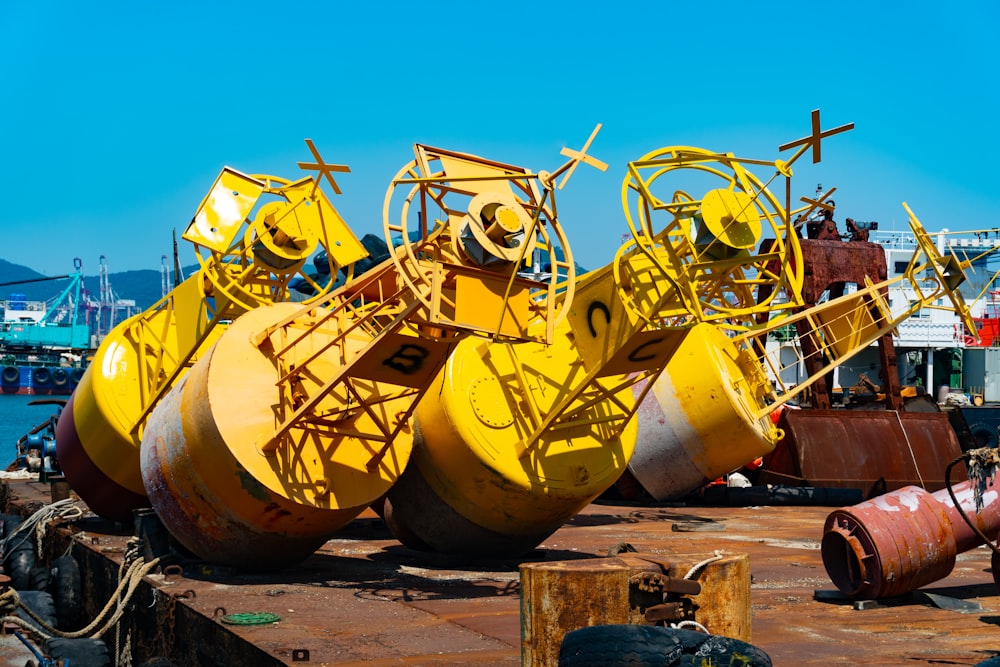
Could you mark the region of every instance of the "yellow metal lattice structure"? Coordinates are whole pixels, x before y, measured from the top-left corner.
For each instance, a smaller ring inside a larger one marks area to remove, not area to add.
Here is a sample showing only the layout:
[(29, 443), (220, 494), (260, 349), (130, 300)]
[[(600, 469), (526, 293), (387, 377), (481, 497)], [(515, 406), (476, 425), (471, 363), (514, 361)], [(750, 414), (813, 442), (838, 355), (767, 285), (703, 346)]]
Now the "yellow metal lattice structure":
[[(667, 147), (628, 164), (628, 175), (622, 186), (623, 204), (635, 246), (616, 260), (616, 278), (631, 313), (655, 326), (678, 326), (699, 321), (737, 329), (751, 327), (757, 312), (788, 311), (801, 304), (802, 272), (801, 252), (787, 208), (746, 166), (766, 164), (789, 181), (791, 172), (786, 163), (748, 160), (692, 147)], [(759, 304), (755, 295), (763, 284), (773, 289), (769, 298)], [(693, 197), (698, 183), (718, 183)], [(774, 239), (767, 247), (760, 247), (765, 238)]]
[[(134, 331), (128, 335), (142, 351), (138, 400), (141, 410), (132, 427), (135, 435), (141, 437), (141, 424), (163, 394), (191, 364), (199, 348), (209, 341), (216, 324), (234, 319), (253, 308), (290, 299), (290, 282), (298, 275), (312, 288), (304, 303), (320, 302), (332, 290), (338, 267), (352, 264), (368, 254), (312, 177), (292, 181), (269, 175), (248, 175), (225, 166), (199, 207), (182, 237), (194, 245), (201, 269), (127, 325)], [(303, 267), (318, 250), (327, 253), (330, 277), (320, 285)]]
[[(534, 174), (522, 168), (451, 151), (419, 145), (415, 147), (416, 159), (397, 174), (383, 204), (384, 234), (400, 244), (393, 258), (400, 277), (422, 304), (420, 319), (427, 325), (449, 327), (490, 336), (495, 339), (550, 341), (555, 324), (564, 316), (575, 287), (575, 265), (562, 227), (552, 223), (557, 217), (552, 181), (558, 172)], [(529, 330), (529, 325), (538, 318), (547, 324), (541, 331)], [(573, 151), (569, 166), (589, 156)], [(548, 270), (538, 270), (539, 256), (549, 265)]]
[[(779, 318), (802, 306), (803, 262), (798, 238), (790, 213), (792, 164), (811, 147), (817, 162), (820, 140), (852, 128), (851, 124), (825, 132), (819, 130), (818, 111), (813, 113), (814, 135), (780, 148), (801, 147), (789, 160), (758, 160), (686, 146), (661, 148), (629, 163), (622, 187), (622, 201), (632, 238), (620, 247), (612, 263), (585, 276), (577, 288), (567, 319), (575, 346), (587, 373), (575, 387), (565, 389), (549, 411), (532, 411), (532, 428), (518, 446), (522, 457), (538, 444), (548, 429), (566, 429), (593, 418), (593, 408), (605, 400), (617, 405), (613, 437), (622, 431), (692, 325), (706, 323), (736, 332), (757, 328), (759, 319)], [(621, 404), (622, 390), (645, 383), (634, 405)], [(777, 178), (784, 183), (783, 201), (768, 189)], [(751, 169), (770, 170), (768, 181), (763, 181)]]
[[(88, 462), (77, 469), (70, 463), (65, 472), (82, 497), (106, 517), (120, 519), (146, 495), (140, 472), (139, 450), (147, 420), (161, 400), (221, 334), (228, 323), (252, 309), (292, 298), (289, 286), (295, 275), (303, 276), (314, 292), (306, 301), (323, 299), (333, 287), (334, 271), (325, 285), (307, 277), (302, 267), (311, 255), (324, 250), (336, 263), (353, 262), (367, 253), (317, 186), (319, 181), (308, 176), (295, 182), (265, 175), (248, 175), (228, 167), (224, 168), (197, 209), (183, 237), (196, 245), (200, 268), (151, 307), (117, 326), (104, 338), (74, 395), (72, 417), (65, 419), (62, 459)], [(107, 479), (88, 475), (95, 467)]]
[[(955, 311), (969, 335), (976, 336), (976, 327), (967, 304), (959, 288), (966, 280), (965, 271), (976, 261), (998, 250), (992, 248), (974, 258), (962, 260), (954, 253), (942, 254), (909, 207), (903, 203), (917, 247), (903, 274), (877, 284), (869, 282), (852, 293), (811, 307), (779, 321), (773, 321), (761, 329), (736, 336), (732, 341), (740, 352), (747, 375), (766, 377), (775, 389), (758, 400), (759, 415), (765, 415), (800, 395), (819, 378), (845, 362), (885, 334), (894, 333), (899, 324), (926, 308)], [(789, 324), (805, 331), (812, 346), (795, 347), (796, 354), (788, 359), (786, 346), (784, 359), (779, 350), (768, 350), (766, 344), (767, 335)], [(783, 380), (789, 370), (805, 365), (806, 359), (801, 349), (810, 349), (818, 371), (792, 386)], [(891, 309), (886, 297), (890, 288), (906, 287), (913, 296), (903, 308)]]
[[(383, 224), (391, 258), (333, 292), (323, 308), (303, 310), (267, 327), (254, 337), (256, 345), (277, 363), (280, 397), (275, 431), (260, 436), (258, 445), (276, 467), (297, 459), (284, 450), (298, 452), (316, 436), (321, 440), (348, 437), (371, 443), (366, 468), (377, 466), (408, 422), (416, 403), (460, 338), (476, 334), (492, 340), (550, 342), (556, 325), (566, 314), (576, 280), (573, 256), (557, 215), (553, 182), (579, 162), (595, 163), (584, 151), (570, 151), (570, 160), (550, 175), (462, 153), (417, 144), (414, 160), (400, 170), (385, 194)], [(320, 359), (338, 359), (336, 370), (321, 376), (312, 369)], [(358, 347), (357, 335), (371, 339)], [(538, 270), (543, 258), (548, 270)]]

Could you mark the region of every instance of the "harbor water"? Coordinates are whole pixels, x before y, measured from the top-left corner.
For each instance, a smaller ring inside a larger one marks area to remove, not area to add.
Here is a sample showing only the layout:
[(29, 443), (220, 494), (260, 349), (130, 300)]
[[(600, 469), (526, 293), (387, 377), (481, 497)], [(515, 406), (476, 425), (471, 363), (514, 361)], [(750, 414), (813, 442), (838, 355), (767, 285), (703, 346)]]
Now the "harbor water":
[(0, 469), (4, 468), (13, 461), (17, 454), (16, 445), (18, 440), (35, 426), (43, 422), (56, 413), (59, 406), (51, 404), (53, 399), (61, 400), (69, 397), (51, 397), (31, 395), (0, 394)]

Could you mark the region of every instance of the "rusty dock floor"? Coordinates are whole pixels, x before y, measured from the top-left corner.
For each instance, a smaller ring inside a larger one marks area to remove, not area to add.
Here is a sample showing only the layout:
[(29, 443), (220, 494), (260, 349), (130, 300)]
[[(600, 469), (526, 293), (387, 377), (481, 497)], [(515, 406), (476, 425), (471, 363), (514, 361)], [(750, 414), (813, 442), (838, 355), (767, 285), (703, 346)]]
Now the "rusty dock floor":
[[(990, 571), (990, 551), (984, 546), (960, 555), (952, 575), (906, 598), (876, 605), (826, 599), (816, 591), (836, 592), (822, 565), (819, 546), (824, 519), (833, 508), (809, 506), (685, 507), (597, 503), (590, 505), (524, 559), (495, 561), (466, 559), (418, 552), (401, 546), (373, 513), (366, 512), (304, 563), (274, 574), (241, 574), (209, 566), (149, 575), (132, 612), (153, 617), (135, 620), (134, 665), (146, 654), (172, 654), (178, 664), (229, 665), (520, 665), (521, 659), (519, 564), (528, 561), (559, 561), (606, 556), (608, 549), (625, 541), (640, 551), (659, 553), (747, 553), (751, 570), (752, 642), (770, 655), (775, 666), (848, 664), (897, 665), (973, 665), (1000, 653), (1000, 600)], [(104, 567), (108, 573), (86, 575), (92, 591), (113, 583), (130, 531), (87, 515), (56, 530), (92, 568)], [(10, 482), (11, 509), (28, 509), (48, 501), (49, 486), (35, 482)], [(223, 615), (268, 611), (281, 617), (277, 622), (261, 625), (223, 625), (219, 620)]]

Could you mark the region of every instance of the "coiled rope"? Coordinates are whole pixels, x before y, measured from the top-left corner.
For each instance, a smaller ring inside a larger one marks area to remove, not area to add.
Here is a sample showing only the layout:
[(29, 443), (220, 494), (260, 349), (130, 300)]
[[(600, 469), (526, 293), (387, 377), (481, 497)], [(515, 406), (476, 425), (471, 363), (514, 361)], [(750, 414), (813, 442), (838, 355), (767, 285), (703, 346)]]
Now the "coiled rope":
[[(36, 633), (47, 639), (56, 636), (70, 639), (84, 637), (99, 638), (118, 622), (130, 603), (142, 579), (160, 563), (159, 557), (144, 564), (140, 557), (141, 540), (131, 538), (118, 572), (118, 586), (96, 618), (84, 628), (73, 632), (65, 632), (51, 626), (25, 605), (15, 589), (11, 588), (0, 594), (0, 623), (8, 622)], [(83, 510), (74, 504), (76, 500), (68, 498), (43, 507), (34, 513), (7, 536), (0, 540), (0, 548), (5, 552), (31, 538), (31, 532), (35, 533), (40, 553), (47, 525), (57, 519), (74, 519), (82, 516)], [(12, 615), (20, 607), (39, 627), (34, 626), (23, 619)]]
[[(64, 638), (78, 638), (82, 637), (99, 638), (120, 619), (143, 578), (159, 564), (159, 557), (147, 563), (137, 560), (129, 566), (114, 592), (102, 610), (92, 622), (80, 630), (72, 632), (64, 632), (49, 625), (29, 608), (23, 604), (16, 590), (11, 589), (0, 595), (0, 612), (8, 614), (20, 607), (42, 628), (41, 635), (46, 639), (56, 636)], [(23, 619), (5, 615), (0, 622), (10, 621), (23, 626)], [(37, 632), (38, 628), (30, 628)]]
[(83, 516), (83, 510), (74, 504), (76, 500), (72, 498), (67, 498), (42, 507), (16, 527), (12, 533), (0, 540), (0, 551), (7, 552), (12, 550), (31, 537), (32, 530), (34, 531), (39, 553), (42, 549), (42, 543), (48, 523), (57, 519), (71, 520)]

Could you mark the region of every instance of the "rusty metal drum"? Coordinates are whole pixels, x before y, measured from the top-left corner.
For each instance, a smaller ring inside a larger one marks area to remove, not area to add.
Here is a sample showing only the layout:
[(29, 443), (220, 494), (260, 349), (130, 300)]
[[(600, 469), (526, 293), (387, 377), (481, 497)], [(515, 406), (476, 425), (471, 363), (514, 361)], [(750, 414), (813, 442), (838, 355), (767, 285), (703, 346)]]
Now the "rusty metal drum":
[(840, 591), (854, 599), (872, 599), (890, 597), (902, 594), (943, 578), (951, 572), (956, 562), (957, 546), (948, 510), (934, 495), (918, 487), (909, 486), (848, 508), (839, 509), (830, 514), (825, 523), (821, 546), (823, 562), (829, 576)]

